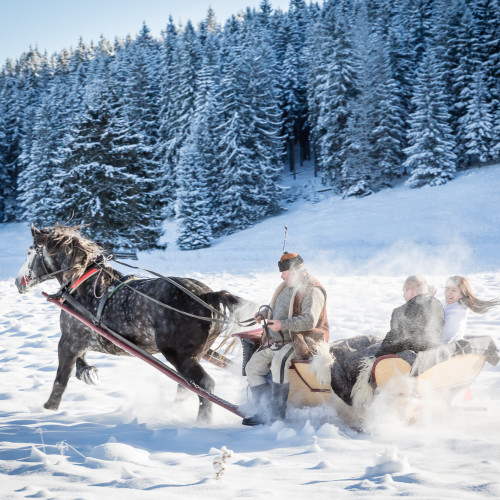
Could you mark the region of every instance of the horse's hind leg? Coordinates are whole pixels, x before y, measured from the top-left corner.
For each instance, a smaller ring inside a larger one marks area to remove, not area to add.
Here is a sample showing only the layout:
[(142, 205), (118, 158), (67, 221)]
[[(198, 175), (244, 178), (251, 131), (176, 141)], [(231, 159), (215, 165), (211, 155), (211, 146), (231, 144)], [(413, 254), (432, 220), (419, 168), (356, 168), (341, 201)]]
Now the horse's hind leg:
[(59, 406), (62, 396), (65, 390), (74, 367), (76, 363), (77, 355), (72, 353), (67, 348), (66, 342), (63, 335), (59, 341), (58, 352), (59, 365), (57, 371), (51, 394), (44, 406), (46, 409), (57, 410)]
[[(196, 384), (207, 391), (213, 393), (215, 385), (214, 380), (205, 371), (198, 361), (194, 358), (188, 358), (182, 362), (182, 363), (178, 368), (180, 374), (187, 380)], [(210, 421), (212, 412), (212, 402), (200, 396), (199, 397), (199, 402), (198, 423), (206, 423)]]
[(81, 356), (76, 359), (76, 377), (86, 383), (90, 385), (96, 385), (99, 381), (98, 370), (96, 367), (88, 365), (84, 356)]

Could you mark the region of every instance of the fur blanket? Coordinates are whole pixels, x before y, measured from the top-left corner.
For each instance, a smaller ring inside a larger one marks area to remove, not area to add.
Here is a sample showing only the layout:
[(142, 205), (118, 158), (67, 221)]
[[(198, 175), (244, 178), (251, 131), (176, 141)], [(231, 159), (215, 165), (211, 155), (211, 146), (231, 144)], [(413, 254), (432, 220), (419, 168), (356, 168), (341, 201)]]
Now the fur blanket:
[[(372, 336), (359, 336), (341, 340), (330, 344), (329, 350), (333, 360), (330, 372), (332, 389), (347, 405), (353, 405), (353, 390), (356, 384), (356, 392), (363, 391), (369, 383), (369, 379), (371, 374), (371, 367), (375, 358), (374, 357), (381, 344), (382, 340), (378, 337)], [(365, 360), (365, 358), (373, 358), (371, 359)]]

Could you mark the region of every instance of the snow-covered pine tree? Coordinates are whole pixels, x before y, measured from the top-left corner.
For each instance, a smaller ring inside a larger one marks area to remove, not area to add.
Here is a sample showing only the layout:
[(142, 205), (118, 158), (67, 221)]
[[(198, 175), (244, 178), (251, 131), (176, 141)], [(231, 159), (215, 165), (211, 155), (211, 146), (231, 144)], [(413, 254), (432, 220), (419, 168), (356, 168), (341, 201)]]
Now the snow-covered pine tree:
[[(288, 54), (292, 58), (288, 62), (289, 71), (293, 71), (290, 64), (295, 64), (295, 74), (292, 78), (295, 80), (294, 87), (294, 93), (297, 100), (297, 111), (295, 115), (294, 132), (292, 139), (300, 144), (300, 154), (299, 159), (301, 166), (304, 159), (310, 159), (310, 131), (307, 120), (308, 109), (307, 104), (307, 66), (309, 62), (306, 51), (306, 38), (311, 20), (311, 13), (304, 0), (290, 0), (288, 15), (289, 23), (289, 39), (286, 47), (288, 52), (291, 45), (293, 48), (293, 52)], [(285, 52), (285, 58), (284, 65), (287, 58), (287, 52)]]
[(155, 213), (151, 209), (150, 193), (154, 191), (154, 180), (141, 176), (144, 172), (141, 153), (142, 137), (131, 130), (126, 108), (121, 104), (119, 80), (112, 77), (108, 57), (97, 57), (93, 64), (92, 79), (87, 85), (82, 110), (66, 137), (64, 170), (58, 179), (58, 220), (66, 220), (74, 210), (74, 222), (89, 224), (88, 232), (97, 241), (108, 248), (129, 248), (148, 249), (158, 246), (158, 239), (161, 233)]
[[(201, 62), (201, 52), (199, 38), (191, 22), (187, 22), (183, 32), (178, 37), (176, 48), (175, 65), (173, 72), (170, 89), (172, 106), (168, 112), (170, 130), (168, 135), (169, 139), (165, 146), (164, 155), (161, 161), (163, 173), (173, 172), (173, 178), (169, 180), (178, 186), (177, 173), (176, 168), (178, 164), (180, 150), (188, 136), (194, 110), (194, 104), (196, 93), (196, 81)], [(165, 115), (161, 120), (165, 123)]]
[[(480, 66), (477, 70), (481, 72), (483, 76), (483, 93), (485, 104), (490, 107), (493, 118), (500, 125), (500, 3), (496, 0), (473, 0), (471, 6), (475, 20), (477, 46), (473, 51), (478, 54)], [(493, 126), (490, 135), (488, 149), (488, 159), (496, 159), (500, 150), (500, 131), (498, 127)]]
[(160, 80), (158, 76), (158, 68), (160, 64), (160, 46), (153, 38), (147, 25), (144, 22), (136, 39), (130, 44), (124, 48), (123, 53), (119, 55), (124, 59), (126, 75), (123, 101), (127, 103), (128, 112), (132, 121), (136, 124), (137, 131), (142, 131), (147, 144), (154, 148), (158, 139), (159, 120), (158, 99)]
[(223, 31), (221, 43), (221, 79), (216, 98), (218, 103), (218, 116), (217, 120), (220, 136), (217, 146), (218, 155), (216, 160), (221, 172), (217, 194), (217, 202), (214, 206), (211, 221), (212, 231), (215, 237), (230, 233), (249, 226), (253, 220), (248, 204), (252, 202), (249, 198), (247, 187), (248, 183), (252, 180), (251, 175), (253, 168), (251, 161), (251, 152), (248, 147), (248, 136), (250, 124), (249, 100), (244, 91), (245, 87), (244, 81), (249, 79), (248, 68), (243, 65), (242, 49), (240, 43), (240, 25), (233, 16), (227, 21)]
[(9, 222), (15, 220), (17, 211), (16, 205), (17, 189), (17, 180), (19, 168), (18, 159), (21, 153), (22, 123), (21, 119), (22, 115), (22, 105), (21, 92), (19, 86), (19, 81), (16, 71), (15, 64), (12, 60), (8, 60), (2, 72), (2, 85), (0, 89), (0, 96), (2, 116), (1, 117), (4, 137), (1, 151), (0, 192), (1, 205), (0, 208), (0, 222)]
[(301, 109), (300, 100), (300, 84), (298, 76), (298, 72), (300, 67), (299, 58), (292, 43), (288, 43), (281, 73), (281, 81), (280, 85), (281, 89), (281, 108), (283, 112), (284, 130), (284, 136), (286, 144), (290, 171), (295, 173), (295, 156), (294, 151), (296, 139), (299, 134), (299, 116), (306, 116), (300, 113)]
[(427, 184), (433, 186), (442, 184), (454, 178), (456, 157), (454, 153), (455, 143), (449, 123), (450, 117), (445, 98), (444, 85), (439, 68), (439, 62), (430, 43), (423, 56), (417, 74), (412, 102), (414, 110), (410, 117), (409, 123), (410, 127), (408, 134), (409, 146), (405, 151), (407, 157), (403, 165), (411, 174), (405, 185), (411, 187), (420, 187)]
[(176, 185), (174, 164), (169, 156), (169, 148), (175, 138), (175, 128), (171, 126), (177, 116), (176, 85), (177, 56), (178, 52), (178, 36), (177, 29), (171, 17), (163, 35), (160, 57), (159, 73), (160, 81), (158, 104), (159, 113), (158, 120), (158, 140), (156, 144), (155, 157), (158, 164), (159, 174), (158, 191), (163, 212), (165, 218), (175, 216)]
[(7, 138), (5, 131), (6, 123), (5, 119), (6, 115), (5, 103), (3, 99), (2, 84), (4, 84), (0, 75), (0, 186), (2, 186), (0, 189), (0, 221), (2, 221), (5, 210), (3, 187), (5, 186), (8, 179), (6, 164)]
[(344, 197), (355, 196), (365, 196), (372, 193), (373, 182), (375, 177), (375, 162), (372, 154), (372, 136), (375, 125), (374, 121), (375, 115), (375, 100), (372, 93), (374, 80), (372, 76), (373, 69), (373, 62), (370, 57), (370, 50), (372, 41), (371, 30), (365, 5), (361, 3), (357, 6), (352, 37), (352, 52), (353, 56), (352, 63), (354, 69), (355, 83), (358, 92), (355, 98), (350, 101), (350, 113), (347, 120), (345, 140), (343, 146), (343, 159), (341, 171), (340, 188)]
[(405, 110), (403, 106), (401, 91), (392, 75), (392, 68), (390, 62), (390, 55), (389, 44), (383, 33), (375, 30), (370, 37), (370, 93), (373, 105), (371, 120), (372, 125), (370, 151), (375, 163), (374, 169), (376, 173), (374, 177), (380, 181), (380, 185), (385, 186), (391, 185), (392, 181), (402, 175), (403, 149), (405, 142)]
[(273, 10), (271, 3), (269, 0), (261, 0), (261, 2), (259, 6), (259, 16), (260, 22), (263, 26), (268, 27), (270, 26), (272, 12)]
[(18, 178), (19, 187), (18, 202), (22, 211), (22, 218), (41, 226), (47, 226), (58, 222), (53, 207), (55, 191), (54, 178), (58, 173), (58, 164), (60, 160), (58, 153), (60, 134), (58, 117), (60, 109), (59, 104), (53, 100), (52, 94), (47, 93), (43, 98), (37, 111), (35, 125), (33, 129), (33, 140), (30, 152), (29, 162)]
[(208, 247), (212, 238), (211, 221), (213, 192), (209, 182), (211, 169), (215, 168), (215, 150), (216, 144), (211, 121), (215, 115), (213, 82), (204, 65), (200, 71), (200, 80), (196, 102), (196, 111), (193, 117), (189, 135), (180, 151), (178, 170), (179, 176), (179, 185), (177, 196), (178, 235), (177, 244), (183, 250), (187, 250)]
[(212, 238), (212, 219), (221, 182), (221, 174), (217, 157), (218, 142), (221, 131), (217, 125), (218, 115), (216, 98), (218, 87), (219, 72), (218, 49), (216, 37), (217, 28), (209, 11), (203, 39), (204, 49), (202, 61), (196, 84), (197, 92), (194, 104), (195, 108), (188, 136), (180, 151), (178, 168), (179, 187), (177, 192), (178, 246), (184, 250), (208, 247)]
[(476, 161), (485, 162), (491, 158), (491, 140), (493, 133), (493, 117), (491, 111), (491, 103), (487, 102), (486, 88), (484, 75), (478, 70), (473, 78), (472, 88), (465, 88), (462, 93), (467, 100), (466, 113), (461, 117), (460, 122), (464, 132), (465, 148), (464, 152), (470, 158), (475, 158)]
[[(404, 110), (403, 117), (408, 117), (413, 110), (412, 101), (413, 89), (416, 75), (432, 23), (431, 16), (433, 0), (400, 0), (396, 2), (389, 0), (378, 0), (380, 3), (379, 7), (380, 17), (376, 16), (379, 26), (383, 21), (384, 17), (390, 14), (387, 30), (390, 54), (390, 60), (394, 78), (397, 83), (399, 93), (401, 97), (401, 104)], [(405, 132), (409, 126), (405, 118)], [(408, 145), (405, 141), (402, 148)]]
[(70, 101), (69, 92), (69, 66), (72, 56), (70, 52), (64, 50), (53, 59), (54, 73), (52, 80), (42, 96), (40, 105), (36, 112), (32, 145), (28, 164), (23, 172), (19, 176), (19, 191), (18, 202), (22, 212), (22, 218), (41, 226), (45, 226), (58, 222), (65, 222), (56, 220), (53, 207), (56, 200), (56, 193), (54, 179), (60, 175), (59, 170), (63, 159), (60, 154), (65, 135), (68, 127), (72, 122), (73, 116), (71, 108), (67, 105)]
[(270, 45), (262, 40), (259, 47), (258, 43), (252, 44), (253, 50), (249, 48), (249, 78), (247, 82), (248, 86), (244, 91), (250, 96), (251, 112), (251, 122), (249, 138), (249, 148), (252, 153), (251, 160), (254, 164), (255, 174), (255, 183), (249, 186), (256, 220), (260, 219), (265, 216), (278, 213), (281, 209), (281, 199), (283, 191), (278, 182), (283, 167), (282, 154), (284, 144), (281, 132), (283, 125), (279, 103), (277, 87), (277, 69), (273, 51)]
[[(15, 170), (18, 176), (26, 168), (30, 160), (31, 149), (33, 145), (34, 135), (34, 129), (36, 122), (36, 113), (40, 103), (43, 94), (52, 76), (52, 71), (46, 54), (41, 54), (37, 48), (31, 49), (22, 55), (18, 63), (19, 95), (20, 100), (21, 122), (20, 153), (17, 158)], [(17, 220), (20, 215), (19, 207), (16, 202), (14, 216)], [(19, 193), (16, 186), (15, 198)]]
[(322, 10), (316, 17), (312, 18), (308, 28), (305, 50), (307, 57), (310, 62), (306, 68), (306, 90), (308, 109), (308, 114), (307, 119), (310, 132), (310, 141), (315, 160), (315, 175), (317, 175), (319, 165), (317, 160), (319, 139), (323, 132), (318, 125), (321, 106), (321, 94), (325, 89), (328, 74), (326, 68), (328, 67), (326, 62), (331, 54), (332, 46), (329, 42), (328, 31), (328, 23), (323, 19), (326, 11), (332, 15), (332, 9), (327, 10)]
[(114, 165), (122, 164), (127, 171), (141, 179), (143, 190), (141, 203), (144, 215), (150, 218), (146, 224), (145, 219), (137, 220), (137, 227), (133, 229), (153, 248), (161, 235), (161, 227), (164, 216), (159, 183), (161, 174), (156, 156), (159, 124), (157, 110), (159, 82), (156, 74), (159, 63), (159, 46), (150, 34), (149, 28), (144, 23), (141, 31), (136, 39), (119, 52), (116, 58), (116, 64), (111, 65), (112, 77), (120, 89), (119, 96), (118, 110), (115, 114), (114, 128), (110, 126), (110, 134), (115, 136), (111, 152)]
[(475, 64), (473, 60), (471, 49), (471, 42), (473, 19), (468, 3), (464, 0), (452, 0), (446, 13), (442, 13), (442, 17), (446, 16), (448, 27), (445, 36), (446, 42), (444, 46), (447, 69), (444, 75), (447, 95), (449, 102), (450, 122), (456, 145), (455, 152), (457, 159), (456, 164), (458, 169), (466, 168), (469, 164), (469, 159), (465, 152), (465, 132), (461, 124), (461, 118), (466, 114), (467, 102), (462, 93), (465, 88), (471, 88), (471, 77), (474, 71)]
[(356, 75), (353, 63), (355, 59), (353, 50), (352, 33), (353, 14), (351, 2), (344, 0), (339, 2), (327, 2), (324, 8), (326, 12), (323, 19), (326, 24), (325, 29), (321, 31), (326, 37), (319, 41), (322, 46), (322, 62), (325, 66), (326, 73), (323, 78), (322, 87), (318, 90), (317, 101), (319, 105), (318, 116), (315, 135), (318, 143), (317, 153), (323, 182), (340, 186), (342, 165), (344, 161), (347, 121), (350, 114), (350, 103), (357, 95), (359, 91), (356, 87)]
[(180, 183), (178, 190), (177, 205), (177, 211), (179, 219), (177, 243), (182, 250), (189, 250), (208, 247), (212, 238), (212, 234), (210, 222), (210, 191), (207, 185), (207, 173), (204, 167), (204, 159), (198, 150), (199, 146), (196, 142), (196, 135), (200, 128), (205, 126), (199, 117), (193, 117), (192, 131), (181, 149), (178, 168)]

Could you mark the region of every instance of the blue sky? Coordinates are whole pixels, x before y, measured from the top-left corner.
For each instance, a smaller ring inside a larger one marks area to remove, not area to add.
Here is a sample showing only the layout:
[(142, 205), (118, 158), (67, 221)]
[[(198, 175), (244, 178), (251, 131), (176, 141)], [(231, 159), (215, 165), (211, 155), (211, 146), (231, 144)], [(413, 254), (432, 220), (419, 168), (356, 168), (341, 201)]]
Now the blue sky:
[[(189, 18), (196, 24), (204, 18), (210, 5), (214, 9), (219, 23), (225, 21), (230, 15), (248, 7), (258, 7), (262, 0), (213, 0), (207, 1), (195, 0), (17, 0), (0, 0), (0, 67), (9, 58), (16, 59), (31, 46), (37, 46), (42, 51), (46, 50), (49, 54), (71, 46), (75, 47), (81, 36), (86, 42), (97, 41), (102, 33), (111, 41), (116, 36), (124, 37), (129, 33), (133, 35), (138, 32), (144, 20), (154, 36), (158, 36), (168, 22), (169, 14), (178, 25), (180, 20), (184, 25)], [(272, 7), (288, 10), (289, 0), (271, 0)]]

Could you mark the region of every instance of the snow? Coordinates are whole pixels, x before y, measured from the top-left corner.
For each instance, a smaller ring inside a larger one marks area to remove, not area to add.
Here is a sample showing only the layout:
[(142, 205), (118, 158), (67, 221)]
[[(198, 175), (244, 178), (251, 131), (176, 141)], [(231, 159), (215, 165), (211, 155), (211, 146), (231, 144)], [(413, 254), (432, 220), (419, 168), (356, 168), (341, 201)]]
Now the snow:
[[(364, 431), (348, 427), (331, 407), (289, 410), (287, 421), (251, 428), (242, 426), (238, 416), (216, 407), (212, 423), (202, 426), (196, 424), (197, 398), (191, 394), (184, 402), (175, 404), (176, 384), (140, 360), (90, 353), (87, 360), (100, 369), (100, 385), (88, 386), (72, 376), (58, 412), (43, 410), (57, 369), (58, 311), (44, 300), (40, 292), (56, 290), (55, 282), (44, 283), (27, 295), (19, 295), (13, 282), (31, 240), (28, 224), (4, 224), (0, 226), (0, 372), (0, 490), (2, 498), (112, 499), (207, 498), (219, 499), (314, 496), (318, 498), (386, 498), (390, 497), (472, 499), (500, 497), (500, 430), (500, 367), (486, 365), (471, 388), (474, 398), (466, 403), (457, 399), (458, 409), (420, 417), (412, 426), (398, 418), (395, 410), (383, 397), (375, 401)], [(500, 297), (500, 202), (496, 193), (500, 180), (500, 166), (474, 170), (443, 186), (413, 190), (402, 186), (360, 199), (342, 200), (329, 192), (319, 195), (317, 204), (298, 200), (283, 214), (266, 220), (242, 232), (217, 240), (211, 248), (182, 253), (175, 246), (175, 231), (169, 226), (167, 251), (141, 252), (135, 264), (164, 274), (197, 277), (215, 289), (225, 288), (258, 304), (267, 303), (279, 281), (277, 262), (282, 250), (285, 223), (290, 233), (290, 250), (301, 253), (309, 270), (321, 280), (329, 294), (328, 309), (332, 340), (360, 334), (385, 335), (393, 308), (402, 303), (402, 283), (407, 274), (422, 273), (436, 286), (441, 299), (448, 274), (465, 274), (479, 298)], [(206, 368), (216, 381), (216, 394), (248, 409), (246, 384), (238, 366), (228, 371), (206, 364)], [(471, 334), (492, 336), (499, 342), (500, 307), (482, 315), (470, 314), (468, 329)], [(290, 191), (311, 188), (311, 179), (299, 174)], [(238, 348), (230, 355), (238, 360)]]

